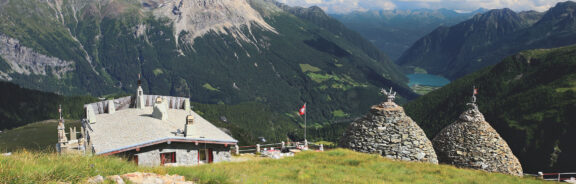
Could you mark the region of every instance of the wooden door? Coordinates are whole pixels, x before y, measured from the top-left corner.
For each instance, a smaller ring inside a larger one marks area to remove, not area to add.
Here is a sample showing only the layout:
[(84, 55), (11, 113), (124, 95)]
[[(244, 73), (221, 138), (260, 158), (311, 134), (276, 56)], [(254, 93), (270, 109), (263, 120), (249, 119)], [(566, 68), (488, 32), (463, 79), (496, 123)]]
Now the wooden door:
[(207, 153), (208, 157), (208, 163), (212, 163), (213, 161), (213, 149), (207, 149), (208, 155)]

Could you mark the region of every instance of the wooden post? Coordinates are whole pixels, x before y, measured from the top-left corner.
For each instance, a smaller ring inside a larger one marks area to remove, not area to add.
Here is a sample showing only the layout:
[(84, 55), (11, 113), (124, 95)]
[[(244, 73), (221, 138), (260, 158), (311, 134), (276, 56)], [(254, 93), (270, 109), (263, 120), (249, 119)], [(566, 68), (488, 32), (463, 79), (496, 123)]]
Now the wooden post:
[(260, 144), (257, 144), (256, 147), (256, 153), (260, 153)]

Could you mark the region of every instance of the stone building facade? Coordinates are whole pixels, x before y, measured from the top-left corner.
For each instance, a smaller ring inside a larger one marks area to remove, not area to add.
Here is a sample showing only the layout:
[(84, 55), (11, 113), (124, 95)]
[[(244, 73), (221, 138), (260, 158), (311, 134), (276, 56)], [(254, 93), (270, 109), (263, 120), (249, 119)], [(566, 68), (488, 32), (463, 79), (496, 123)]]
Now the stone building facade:
[[(160, 165), (183, 166), (196, 165), (217, 162), (230, 161), (231, 157), (230, 148), (223, 145), (205, 144), (203, 143), (198, 145), (186, 143), (177, 142), (168, 144), (166, 143), (156, 145), (142, 148), (138, 151), (134, 150), (123, 153), (140, 166), (156, 166)], [(172, 163), (167, 163), (167, 159), (166, 156), (172, 156), (173, 153), (174, 159), (169, 161)], [(164, 161), (163, 159), (162, 155), (164, 155)]]

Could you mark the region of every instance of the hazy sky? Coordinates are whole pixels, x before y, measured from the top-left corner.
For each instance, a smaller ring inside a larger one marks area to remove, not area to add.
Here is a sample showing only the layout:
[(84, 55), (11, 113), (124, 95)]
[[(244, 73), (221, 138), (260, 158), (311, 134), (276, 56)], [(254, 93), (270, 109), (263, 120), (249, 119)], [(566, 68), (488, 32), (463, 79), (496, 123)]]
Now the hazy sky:
[(277, 0), (280, 2), (290, 5), (301, 6), (306, 7), (316, 5), (329, 12), (330, 13), (340, 13), (354, 11), (363, 11), (373, 9), (381, 10), (402, 9), (412, 9), (427, 8), (434, 9), (445, 8), (454, 10), (471, 11), (481, 8), (491, 9), (508, 8), (518, 11), (528, 10), (545, 11), (559, 2), (563, 2), (567, 0)]

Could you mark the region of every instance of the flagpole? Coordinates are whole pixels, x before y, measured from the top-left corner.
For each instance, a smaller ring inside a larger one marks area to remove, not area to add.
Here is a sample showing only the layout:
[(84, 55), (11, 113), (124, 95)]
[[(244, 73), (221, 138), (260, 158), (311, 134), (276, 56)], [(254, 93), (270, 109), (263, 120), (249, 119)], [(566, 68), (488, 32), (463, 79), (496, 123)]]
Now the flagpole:
[[(305, 114), (304, 112), (305, 120), (305, 126), (304, 139), (306, 142), (307, 138), (306, 140), (307, 130), (307, 121), (306, 123), (307, 115), (307, 109), (305, 109)], [(306, 102), (305, 104), (306, 108), (308, 108)]]

